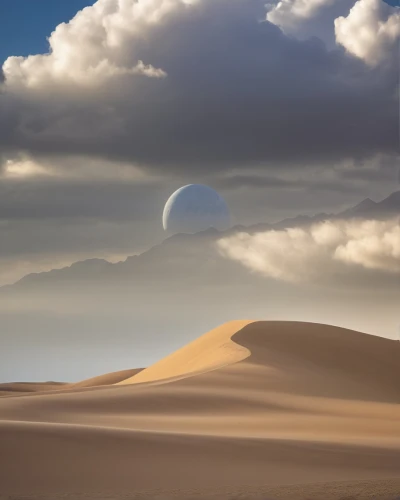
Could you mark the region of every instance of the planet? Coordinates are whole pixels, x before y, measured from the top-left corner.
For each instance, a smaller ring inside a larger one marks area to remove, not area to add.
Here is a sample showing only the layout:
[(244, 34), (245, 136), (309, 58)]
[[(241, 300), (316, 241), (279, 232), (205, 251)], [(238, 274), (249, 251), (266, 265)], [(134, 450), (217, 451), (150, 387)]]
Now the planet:
[(164, 230), (171, 234), (180, 233), (194, 233), (206, 230), (212, 228), (222, 231), (230, 228), (230, 216), (228, 206), (222, 197), (213, 189), (207, 186), (198, 184), (190, 184), (180, 188), (171, 195), (165, 206), (163, 214), (163, 224)]

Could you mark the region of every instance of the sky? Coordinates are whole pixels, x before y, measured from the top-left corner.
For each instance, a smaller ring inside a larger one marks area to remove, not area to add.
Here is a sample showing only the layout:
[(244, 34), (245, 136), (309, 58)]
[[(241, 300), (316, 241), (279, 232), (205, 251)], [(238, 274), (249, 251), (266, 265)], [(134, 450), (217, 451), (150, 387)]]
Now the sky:
[(94, 3), (94, 0), (71, 0), (65, 1), (41, 0), (38, 2), (27, 0), (3, 0), (0, 3), (0, 20), (1, 24), (0, 41), (0, 62), (3, 63), (11, 54), (25, 56), (47, 52), (48, 48), (47, 38), (58, 24), (69, 21), (78, 11), (85, 7)]
[[(219, 324), (236, 317), (326, 322), (394, 338), (398, 331), (400, 232), (399, 220), (335, 220), (324, 215), (314, 224), (248, 234), (235, 232), (205, 240), (167, 238), (162, 225), (162, 210), (171, 193), (183, 185), (201, 182), (217, 190), (227, 202), (234, 226), (272, 222), (302, 214), (337, 213), (369, 197), (377, 202), (399, 190), (399, 70), (400, 7), (378, 0), (193, 0), (39, 0), (1, 0), (0, 5), (0, 333), (8, 354), (0, 362), (0, 380), (74, 380), (120, 369), (145, 366)], [(13, 287), (4, 287), (28, 274), (59, 269), (78, 261), (99, 257), (119, 264), (91, 261), (54, 273), (34, 276)], [(150, 249), (148, 253), (123, 261)]]
[[(95, 0), (71, 0), (65, 1), (43, 0), (36, 2), (29, 0), (3, 0), (0, 4), (0, 18), (1, 22), (0, 41), (0, 60), (1, 64), (9, 55), (18, 55), (25, 56), (33, 54), (45, 53), (48, 49), (48, 45), (47, 38), (57, 25), (63, 22), (68, 22), (77, 12), (85, 7), (93, 4)], [(387, 3), (392, 6), (399, 6), (399, 0), (387, 0)]]
[(226, 198), (236, 224), (246, 224), (278, 220), (292, 215), (339, 211), (367, 197), (380, 200), (398, 188), (398, 129), (397, 86), (398, 8), (378, 0), (300, 1), (267, 4), (259, 0), (140, 0), (102, 0), (80, 12), (82, 8), (95, 3), (83, 0), (56, 1), (3, 0), (0, 4), (0, 59), (3, 63), (0, 108), (0, 284), (12, 283), (25, 274), (63, 266), (88, 257), (102, 257), (115, 261), (139, 252), (164, 239), (160, 216), (166, 199), (179, 186), (195, 182), (209, 184)]

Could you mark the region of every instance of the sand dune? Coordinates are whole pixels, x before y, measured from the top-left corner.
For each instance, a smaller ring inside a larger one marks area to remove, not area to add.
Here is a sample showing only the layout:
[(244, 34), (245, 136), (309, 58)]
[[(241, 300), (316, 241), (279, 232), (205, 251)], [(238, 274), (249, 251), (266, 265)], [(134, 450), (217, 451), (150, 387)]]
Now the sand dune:
[(151, 366), (133, 377), (124, 380), (119, 384), (123, 385), (135, 383), (151, 382), (174, 378), (186, 377), (216, 369), (242, 360), (249, 356), (250, 352), (244, 347), (232, 341), (232, 336), (245, 326), (253, 321), (238, 320), (229, 322), (211, 331)]
[(80, 499), (165, 498), (230, 499), (234, 498), (271, 499), (395, 499), (400, 493), (400, 343), (348, 330), (317, 324), (248, 321), (227, 323), (138, 374), (102, 379), (100, 387), (77, 386), (69, 390), (0, 399), (0, 482), (4, 495), (54, 499), (62, 492), (62, 498)]
[(130, 379), (134, 376), (142, 371), (142, 369), (130, 369), (104, 374), (74, 383), (49, 382), (37, 383), (10, 383), (0, 384), (0, 396), (10, 396), (18, 394), (33, 393), (48, 391), (56, 392), (57, 391), (78, 389), (95, 387), (111, 385), (119, 383), (126, 379)]
[(50, 391), (62, 389), (66, 384), (55, 382), (32, 383), (24, 382), (20, 382), (16, 383), (8, 383), (0, 384), (0, 396), (8, 396), (17, 393), (29, 393), (45, 391)]
[(67, 388), (70, 389), (86, 388), (117, 384), (126, 379), (130, 379), (143, 370), (141, 369), (131, 369), (129, 370), (124, 370), (110, 373), (98, 376), (91, 378), (72, 384), (68, 384)]

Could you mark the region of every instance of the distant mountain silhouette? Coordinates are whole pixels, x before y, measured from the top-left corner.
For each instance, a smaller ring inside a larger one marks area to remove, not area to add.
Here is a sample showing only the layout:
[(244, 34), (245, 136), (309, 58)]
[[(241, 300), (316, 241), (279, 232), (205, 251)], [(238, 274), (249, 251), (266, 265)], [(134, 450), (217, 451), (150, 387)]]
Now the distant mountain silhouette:
[(235, 276), (229, 272), (232, 263), (218, 255), (214, 245), (217, 239), (240, 232), (254, 233), (258, 232), (304, 226), (326, 220), (357, 218), (382, 218), (390, 216), (400, 215), (400, 191), (396, 191), (379, 203), (367, 198), (355, 206), (337, 214), (320, 213), (313, 216), (301, 215), (275, 223), (261, 223), (249, 226), (235, 226), (224, 232), (220, 232), (212, 228), (202, 232), (193, 234), (175, 234), (141, 254), (128, 257), (125, 261), (113, 264), (103, 259), (93, 259), (77, 262), (68, 267), (45, 272), (27, 275), (13, 285), (8, 285), (0, 288), (2, 292), (18, 288), (42, 286), (60, 283), (64, 286), (90, 282), (97, 282), (105, 280), (109, 283), (120, 282), (157, 283), (170, 283), (170, 280), (179, 280), (180, 284), (197, 284), (211, 280), (217, 281), (219, 276), (226, 280), (226, 276), (236, 282), (240, 282), (257, 279), (245, 270), (235, 265)]
[(370, 217), (379, 218), (387, 216), (396, 215), (400, 215), (400, 191), (396, 191), (380, 202), (375, 202), (369, 198), (364, 199), (363, 201), (354, 207), (346, 210), (337, 216), (348, 218), (351, 217), (357, 217), (366, 218)]

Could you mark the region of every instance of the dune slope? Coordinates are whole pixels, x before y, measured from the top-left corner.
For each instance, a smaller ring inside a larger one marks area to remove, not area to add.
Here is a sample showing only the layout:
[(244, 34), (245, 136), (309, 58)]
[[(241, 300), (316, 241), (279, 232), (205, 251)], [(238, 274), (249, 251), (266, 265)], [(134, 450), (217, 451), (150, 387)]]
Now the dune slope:
[(61, 491), (66, 498), (127, 498), (135, 492), (138, 498), (255, 498), (319, 499), (364, 498), (395, 499), (400, 490), (400, 343), (326, 325), (284, 322), (232, 322), (217, 329), (151, 367), (114, 385), (4, 398), (0, 399), (0, 483), (5, 494), (55, 498)]
[(16, 383), (8, 383), (0, 384), (0, 396), (8, 396), (13, 394), (22, 393), (32, 393), (37, 392), (58, 390), (63, 388), (68, 384), (53, 382), (32, 383), (24, 382), (18, 382)]
[(232, 337), (241, 329), (253, 321), (239, 320), (232, 321), (214, 329), (187, 345), (134, 376), (126, 379), (119, 383), (123, 385), (135, 383), (151, 382), (174, 378), (185, 377), (219, 368), (242, 360), (249, 356), (250, 352), (244, 347), (232, 341)]
[(68, 384), (66, 388), (70, 389), (74, 389), (95, 387), (115, 384), (120, 383), (126, 379), (130, 379), (142, 371), (142, 369), (130, 369), (109, 373), (94, 377), (72, 384)]
[(116, 384), (131, 378), (143, 370), (141, 369), (129, 369), (100, 375), (74, 383), (49, 382), (37, 383), (10, 383), (0, 384), (0, 396), (10, 396), (19, 394), (34, 393), (48, 391), (52, 391), (52, 393), (63, 390), (70, 390), (104, 386)]

